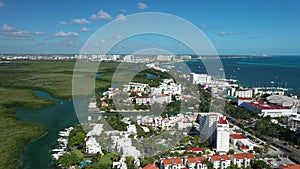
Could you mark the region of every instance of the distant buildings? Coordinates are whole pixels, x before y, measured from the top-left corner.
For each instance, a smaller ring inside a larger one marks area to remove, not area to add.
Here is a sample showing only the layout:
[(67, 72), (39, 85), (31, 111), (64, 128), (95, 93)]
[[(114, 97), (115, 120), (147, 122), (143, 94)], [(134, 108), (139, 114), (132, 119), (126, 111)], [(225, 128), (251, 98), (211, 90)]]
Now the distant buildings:
[(232, 87), (228, 89), (227, 90), (227, 95), (232, 96), (243, 98), (252, 98), (253, 96), (253, 90), (251, 89), (244, 89)]
[(157, 55), (157, 61), (170, 61), (176, 56), (173, 55)]
[(169, 103), (173, 100), (172, 99), (171, 95), (167, 94), (160, 94), (160, 95), (144, 96), (139, 96), (135, 97), (136, 104), (147, 104), (151, 105), (155, 103), (163, 104), (164, 103)]
[(207, 74), (201, 74), (191, 73), (191, 78), (190, 78), (193, 84), (199, 84), (206, 83), (204, 84), (211, 83), (212, 79), (212, 76), (211, 76)]

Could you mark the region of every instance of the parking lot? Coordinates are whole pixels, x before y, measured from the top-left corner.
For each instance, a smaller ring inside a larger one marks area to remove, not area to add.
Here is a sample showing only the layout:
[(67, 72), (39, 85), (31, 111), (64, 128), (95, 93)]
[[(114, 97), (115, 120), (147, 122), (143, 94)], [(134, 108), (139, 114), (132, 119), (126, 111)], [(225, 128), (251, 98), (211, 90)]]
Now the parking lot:
[(268, 164), (269, 164), (273, 167), (277, 167), (282, 166), (288, 164), (293, 164), (295, 163), (288, 159), (289, 158), (279, 156), (278, 158), (264, 158), (264, 161)]

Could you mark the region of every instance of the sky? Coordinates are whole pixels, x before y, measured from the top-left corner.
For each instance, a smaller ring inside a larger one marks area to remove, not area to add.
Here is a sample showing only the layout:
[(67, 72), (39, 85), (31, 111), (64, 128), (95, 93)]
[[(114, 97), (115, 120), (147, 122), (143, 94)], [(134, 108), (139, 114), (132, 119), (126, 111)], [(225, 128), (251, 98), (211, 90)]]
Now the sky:
[[(237, 0), (205, 0), (191, 0), (187, 1), (171, 0), (148, 0), (138, 1), (132, 0), (128, 1), (116, 0), (53, 0), (49, 1), (35, 0), (0, 0), (0, 54), (76, 54), (80, 52), (85, 43), (95, 32), (111, 22), (115, 20), (126, 23), (128, 15), (145, 12), (156, 12), (165, 13), (177, 16), (191, 23), (201, 30), (214, 46), (219, 54), (264, 55), (300, 55), (300, 1), (296, 0), (272, 0), (268, 1), (256, 0), (249, 0), (245, 1)], [(119, 44), (118, 50), (115, 50), (116, 53), (129, 53), (135, 51), (137, 44), (148, 42), (147, 44), (151, 43), (160, 44), (160, 48), (172, 49), (179, 54), (190, 53), (183, 47), (178, 47), (178, 42), (155, 36), (151, 37), (147, 34), (147, 38), (129, 38), (128, 43)], [(116, 28), (116, 32), (112, 32), (106, 39), (98, 39), (103, 44), (121, 39), (124, 36)], [(177, 30), (183, 32), (185, 27), (171, 27), (170, 31)], [(152, 24), (163, 24), (168, 25), (168, 22), (158, 23), (153, 20)], [(152, 44), (147, 46), (158, 47)], [(137, 23), (135, 27), (142, 26)], [(197, 43), (197, 39), (193, 40)]]

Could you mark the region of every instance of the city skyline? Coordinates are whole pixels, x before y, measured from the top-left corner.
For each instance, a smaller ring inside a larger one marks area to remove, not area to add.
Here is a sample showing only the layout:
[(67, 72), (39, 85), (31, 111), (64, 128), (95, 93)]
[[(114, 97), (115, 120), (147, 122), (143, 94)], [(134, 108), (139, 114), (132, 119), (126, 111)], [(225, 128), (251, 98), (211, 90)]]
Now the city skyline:
[[(211, 2), (201, 1), (178, 2), (174, 1), (131, 1), (126, 4), (116, 0), (112, 1), (98, 0), (100, 1), (90, 1), (83, 3), (77, 0), (72, 2), (62, 1), (41, 2), (36, 0), (28, 1), (5, 0), (0, 0), (0, 53), (57, 54), (77, 54), (90, 36), (104, 25), (116, 19), (121, 22), (126, 22), (126, 15), (129, 15), (142, 12), (157, 12), (166, 13), (180, 17), (190, 22), (199, 28), (208, 38), (212, 42), (219, 54), (224, 55), (232, 54), (255, 55), (267, 54), (268, 55), (296, 55), (300, 54), (300, 48), (298, 47), (300, 36), (299, 28), (300, 24), (298, 17), (300, 13), (297, 9), (300, 3), (295, 0), (287, 2), (277, 0), (270, 2), (253, 1), (249, 2), (229, 1), (215, 1)], [(154, 37), (152, 41), (168, 43), (170, 49), (178, 46), (177, 43), (167, 39)], [(106, 39), (102, 39), (103, 43), (121, 38), (123, 36), (117, 32), (113, 32), (111, 36)], [(189, 54), (185, 49), (178, 49), (176, 54)], [(135, 45), (129, 45), (125, 43), (124, 46), (134, 48)], [(136, 42), (141, 41), (144, 37), (133, 40)]]

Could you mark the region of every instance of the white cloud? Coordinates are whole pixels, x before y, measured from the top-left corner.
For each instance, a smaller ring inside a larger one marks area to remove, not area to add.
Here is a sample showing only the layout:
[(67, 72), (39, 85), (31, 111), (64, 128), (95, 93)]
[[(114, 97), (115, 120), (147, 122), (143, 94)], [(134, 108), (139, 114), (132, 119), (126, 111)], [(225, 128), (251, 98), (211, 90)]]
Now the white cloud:
[(84, 27), (80, 29), (79, 28), (79, 32), (89, 32), (91, 30), (88, 28)]
[(0, 8), (4, 7), (5, 5), (1, 0), (0, 3)]
[(213, 26), (205, 25), (201, 25), (200, 28), (201, 29), (213, 30), (214, 29), (221, 28), (218, 26)]
[(90, 24), (91, 22), (83, 18), (81, 19), (73, 19), (72, 22), (78, 24)]
[(137, 8), (141, 9), (145, 9), (149, 7), (144, 3), (140, 2), (138, 3), (137, 4)]
[(113, 40), (118, 40), (122, 38), (123, 36), (119, 34), (115, 34), (112, 36)]
[(59, 24), (64, 25), (69, 24), (65, 21), (60, 21)]
[(236, 33), (232, 32), (219, 32), (218, 35), (221, 36), (234, 35)]
[(100, 43), (106, 43), (107, 41), (108, 40), (102, 39), (101, 38)]
[(6, 24), (4, 24), (1, 28), (2, 31), (12, 31), (17, 29), (13, 27)]
[(99, 13), (93, 14), (92, 13), (91, 18), (94, 19), (98, 20), (102, 19), (103, 20), (108, 20), (113, 18), (106, 12), (102, 10), (101, 10), (99, 11), (97, 12)]
[(44, 35), (46, 33), (39, 31), (37, 31), (32, 33), (35, 35)]
[(125, 15), (121, 14), (119, 15), (117, 15), (116, 18), (117, 21), (126, 21), (127, 19), (127, 17)]
[(16, 37), (30, 37), (31, 35), (31, 33), (27, 31), (14, 31), (16, 32), (11, 32), (9, 35)]
[(54, 37), (77, 37), (80, 35), (78, 33), (74, 32), (65, 32), (61, 31), (59, 32), (58, 32), (52, 35)]

